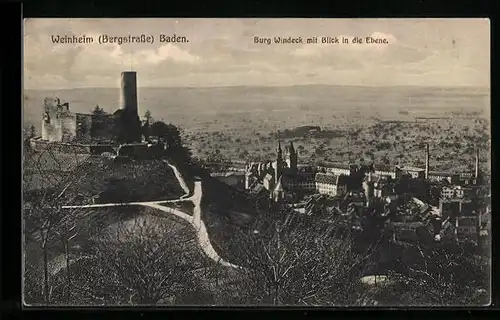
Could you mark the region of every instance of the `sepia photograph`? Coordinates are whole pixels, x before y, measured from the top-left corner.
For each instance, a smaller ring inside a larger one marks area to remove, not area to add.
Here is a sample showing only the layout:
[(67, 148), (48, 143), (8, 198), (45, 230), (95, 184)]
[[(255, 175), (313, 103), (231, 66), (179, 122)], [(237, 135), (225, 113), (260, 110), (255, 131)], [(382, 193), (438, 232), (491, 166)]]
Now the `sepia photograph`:
[(366, 19), (142, 18), (86, 19), (32, 18), (23, 22), (22, 297), (24, 307), (223, 306), (299, 306), (337, 307), (488, 306), (491, 302), (491, 141), (490, 94), (490, 19), (469, 18), (409, 19)]

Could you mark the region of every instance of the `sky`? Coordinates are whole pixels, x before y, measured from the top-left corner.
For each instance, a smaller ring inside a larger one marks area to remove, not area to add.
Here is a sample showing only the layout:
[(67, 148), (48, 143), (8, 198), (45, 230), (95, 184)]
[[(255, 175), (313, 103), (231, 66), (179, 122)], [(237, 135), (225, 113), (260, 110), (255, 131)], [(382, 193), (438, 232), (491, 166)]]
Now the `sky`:
[[(46, 19), (26, 19), (24, 25), (24, 89), (63, 89), (93, 87), (119, 87), (120, 72), (131, 70), (138, 72), (138, 87), (276, 86), (303, 85), (308, 84), (386, 86), (408, 85), (417, 86), (461, 86), (490, 87), (490, 23), (488, 19), (224, 19)], [(304, 41), (310, 37), (344, 37), (352, 41), (353, 37), (386, 38), (389, 44), (255, 44), (254, 37), (280, 37), (303, 37)], [(97, 44), (97, 37), (103, 34), (112, 36), (151, 35), (155, 38), (154, 44)], [(54, 44), (50, 37), (54, 35), (92, 36), (96, 40), (91, 44)], [(159, 34), (185, 36), (190, 43), (159, 43)]]

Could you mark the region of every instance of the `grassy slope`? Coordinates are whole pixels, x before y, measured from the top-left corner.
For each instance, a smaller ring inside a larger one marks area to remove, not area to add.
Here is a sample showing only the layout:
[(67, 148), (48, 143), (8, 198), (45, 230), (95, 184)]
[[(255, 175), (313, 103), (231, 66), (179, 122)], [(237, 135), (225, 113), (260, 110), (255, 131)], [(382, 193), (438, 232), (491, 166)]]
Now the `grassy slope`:
[(213, 178), (208, 177), (203, 180), (204, 188), (202, 208), (202, 217), (206, 225), (213, 246), (222, 257), (230, 261), (235, 262), (236, 257), (233, 253), (238, 251), (239, 247), (244, 244), (245, 240), (243, 235), (247, 235), (251, 231), (249, 227), (255, 222), (259, 215), (256, 202), (243, 193)]
[[(61, 200), (61, 204), (75, 204), (88, 201), (87, 195), (104, 195), (103, 200), (119, 200), (132, 201), (177, 198), (184, 193), (180, 187), (171, 169), (160, 161), (144, 161), (121, 164), (97, 157), (89, 157), (71, 170), (67, 160), (68, 154), (55, 154), (50, 156), (46, 155), (35, 155), (34, 159), (41, 159), (42, 167), (37, 167), (33, 162), (25, 161), (24, 168), (34, 169), (29, 173), (25, 173), (24, 178), (24, 197), (25, 209), (31, 205), (30, 190), (46, 190), (53, 187), (60, 192), (65, 187), (65, 181), (73, 181)], [(137, 207), (129, 208), (102, 208), (78, 210), (79, 217), (77, 223), (79, 234), (72, 244), (83, 246), (86, 240), (104, 227), (121, 220), (132, 218), (140, 213), (142, 209)], [(28, 237), (26, 241), (27, 256), (36, 260), (39, 258), (39, 235), (35, 235), (35, 239)], [(61, 253), (62, 249), (58, 240), (52, 239), (50, 246), (51, 257)], [(125, 192), (111, 191), (110, 187), (113, 181)], [(67, 166), (68, 170), (53, 170), (61, 165)], [(26, 221), (26, 225), (30, 226), (30, 221)], [(77, 197), (80, 193), (83, 197)]]

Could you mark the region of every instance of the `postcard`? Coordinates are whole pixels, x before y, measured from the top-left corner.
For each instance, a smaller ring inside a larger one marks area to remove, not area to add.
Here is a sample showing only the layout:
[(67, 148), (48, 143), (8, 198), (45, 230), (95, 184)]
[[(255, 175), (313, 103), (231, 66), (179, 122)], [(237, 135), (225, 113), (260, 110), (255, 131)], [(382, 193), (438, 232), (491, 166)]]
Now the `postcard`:
[(491, 204), (490, 23), (488, 19), (273, 19), (250, 18), (216, 19), (67, 19), (24, 19), (23, 70), (23, 297), (24, 306), (276, 306), (487, 306), (491, 299)]

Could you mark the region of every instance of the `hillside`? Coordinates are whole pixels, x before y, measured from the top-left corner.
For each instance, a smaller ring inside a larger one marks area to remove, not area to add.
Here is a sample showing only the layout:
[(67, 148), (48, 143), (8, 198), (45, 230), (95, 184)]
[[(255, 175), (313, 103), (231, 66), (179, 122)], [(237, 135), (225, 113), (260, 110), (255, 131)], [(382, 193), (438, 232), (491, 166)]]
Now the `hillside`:
[(204, 192), (202, 204), (202, 218), (206, 226), (213, 246), (222, 258), (237, 263), (244, 246), (248, 244), (248, 237), (253, 231), (253, 226), (262, 219), (260, 217), (263, 199), (255, 198), (213, 178), (207, 177), (203, 180), (203, 188)]
[[(47, 153), (41, 156), (35, 156), (30, 160), (45, 164), (39, 167), (26, 159), (24, 176), (25, 184), (25, 190), (35, 190), (52, 189), (59, 192), (66, 188), (63, 202), (68, 203), (89, 203), (93, 197), (95, 203), (164, 200), (175, 199), (184, 194), (171, 168), (161, 160), (148, 160), (121, 162), (96, 156), (81, 160), (73, 168), (69, 169), (68, 161), (63, 161), (69, 156), (55, 155)], [(29, 197), (24, 200), (29, 201)]]

